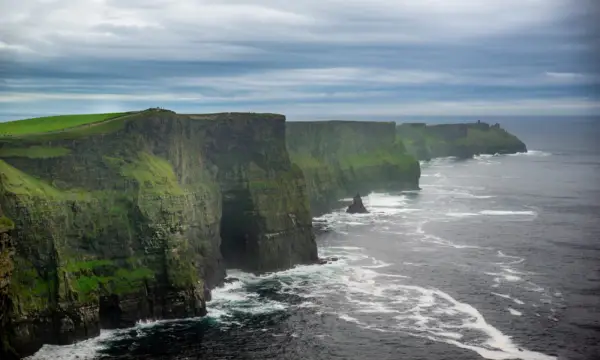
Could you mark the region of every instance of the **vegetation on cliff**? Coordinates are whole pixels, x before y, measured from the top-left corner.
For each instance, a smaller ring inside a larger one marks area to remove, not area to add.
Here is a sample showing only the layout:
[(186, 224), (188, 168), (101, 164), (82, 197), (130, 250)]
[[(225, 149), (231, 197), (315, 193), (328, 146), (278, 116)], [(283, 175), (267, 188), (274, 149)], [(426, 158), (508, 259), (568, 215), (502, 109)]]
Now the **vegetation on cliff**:
[[(101, 115), (56, 126), (41, 127), (36, 120), (22, 121), (23, 129), (17, 129), (18, 121), (11, 125), (11, 136), (0, 137), (0, 223), (3, 234), (11, 234), (10, 251), (2, 252), (0, 274), (6, 278), (0, 298), (3, 356), (11, 348), (21, 355), (33, 352), (44, 343), (62, 344), (97, 335), (100, 327), (127, 326), (142, 318), (167, 318), (202, 315), (206, 312), (204, 290), (221, 282), (225, 274), (221, 237), (225, 247), (236, 247), (244, 262), (227, 256), (224, 260), (251, 270), (271, 270), (316, 260), (316, 251), (302, 175), (290, 162), (284, 143), (285, 117), (271, 114), (215, 114), (204, 116), (187, 116), (152, 108), (148, 111), (117, 116)], [(237, 218), (231, 209), (245, 209), (244, 218)], [(237, 232), (227, 233), (233, 227)]]
[(481, 154), (502, 154), (522, 152), (527, 151), (525, 144), (515, 136), (506, 131), (497, 124), (492, 125), (482, 122), (477, 123), (430, 125), (420, 123), (409, 123), (397, 125), (397, 139), (403, 142), (408, 152), (421, 160), (427, 160), (432, 158), (453, 156), (461, 158), (467, 158)]
[(0, 137), (9, 136), (21, 136), (39, 133), (44, 133), (63, 130), (87, 124), (91, 124), (119, 117), (127, 113), (106, 113), (104, 114), (92, 114), (70, 115), (65, 115), (45, 117), (34, 118), (0, 123)]
[(382, 122), (336, 121), (325, 121), (323, 122), (289, 122), (287, 128), (287, 147), (293, 162), (298, 165), (304, 174), (313, 213), (317, 214), (329, 210), (339, 199), (353, 195), (357, 192), (366, 193), (376, 190), (394, 190), (417, 189), (420, 175), (420, 166), (413, 156), (407, 153), (402, 142), (395, 138), (395, 124)]

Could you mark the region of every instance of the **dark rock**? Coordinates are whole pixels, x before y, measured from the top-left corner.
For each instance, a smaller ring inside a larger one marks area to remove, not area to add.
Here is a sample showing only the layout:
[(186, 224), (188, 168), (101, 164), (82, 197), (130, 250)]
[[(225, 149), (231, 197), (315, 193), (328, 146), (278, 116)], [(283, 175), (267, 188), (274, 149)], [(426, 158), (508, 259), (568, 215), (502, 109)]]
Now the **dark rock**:
[(234, 277), (229, 277), (223, 280), (225, 281), (222, 281), (226, 284), (229, 284), (239, 281), (239, 279)]
[(322, 265), (329, 264), (331, 263), (339, 260), (339, 258), (335, 257), (329, 257), (325, 258), (321, 258), (318, 260), (318, 264)]
[(349, 213), (353, 214), (358, 213), (368, 213), (367, 209), (365, 207), (359, 194), (357, 194), (354, 198), (352, 204), (348, 207), (346, 212)]
[(207, 301), (211, 301), (212, 299), (212, 294), (210, 289), (205, 283), (204, 285), (204, 300)]

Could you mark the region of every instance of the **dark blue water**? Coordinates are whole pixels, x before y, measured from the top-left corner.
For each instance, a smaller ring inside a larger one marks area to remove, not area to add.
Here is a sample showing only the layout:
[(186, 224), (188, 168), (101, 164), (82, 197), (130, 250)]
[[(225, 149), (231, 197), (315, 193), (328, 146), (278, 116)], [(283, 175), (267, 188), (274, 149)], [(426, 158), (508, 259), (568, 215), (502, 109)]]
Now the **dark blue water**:
[(527, 143), (532, 152), (511, 156), (485, 156), (470, 160), (438, 159), (423, 165), (422, 190), (414, 193), (372, 194), (364, 200), (371, 214), (354, 216), (338, 211), (314, 220), (329, 230), (318, 237), (321, 256), (337, 256), (341, 260), (325, 266), (305, 266), (259, 277), (233, 270), (229, 273), (240, 280), (215, 291), (207, 318), (144, 323), (127, 330), (103, 332), (102, 337), (67, 347), (46, 346), (33, 359), (435, 359), (600, 359), (600, 155), (598, 144), (600, 125), (596, 122), (503, 122)]

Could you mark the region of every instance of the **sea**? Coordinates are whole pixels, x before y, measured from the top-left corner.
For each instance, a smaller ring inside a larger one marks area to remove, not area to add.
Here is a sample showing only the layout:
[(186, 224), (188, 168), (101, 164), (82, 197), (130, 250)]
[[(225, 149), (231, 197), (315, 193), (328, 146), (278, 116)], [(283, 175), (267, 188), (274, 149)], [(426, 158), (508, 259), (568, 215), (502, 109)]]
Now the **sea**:
[(45, 346), (29, 360), (56, 359), (295, 359), (432, 359), (513, 359), (536, 360), (565, 359), (600, 359), (600, 137), (600, 122), (596, 119), (554, 120), (513, 120), (500, 123), (527, 143), (529, 152), (511, 155), (483, 155), (467, 160), (442, 158), (422, 163), (421, 191), (363, 194), (369, 214), (347, 215), (343, 208), (314, 219), (320, 256), (338, 258), (327, 265), (299, 266), (289, 270), (258, 276), (231, 269), (227, 272), (232, 282), (214, 290), (207, 317), (164, 321), (146, 321), (128, 329), (102, 331), (101, 336), (69, 346)]

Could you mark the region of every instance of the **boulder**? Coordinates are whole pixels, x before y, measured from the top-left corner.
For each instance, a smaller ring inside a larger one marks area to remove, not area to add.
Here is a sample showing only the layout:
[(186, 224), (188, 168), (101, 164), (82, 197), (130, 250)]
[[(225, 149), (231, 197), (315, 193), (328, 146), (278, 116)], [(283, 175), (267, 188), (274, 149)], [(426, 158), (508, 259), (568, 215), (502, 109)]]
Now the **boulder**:
[(353, 214), (358, 213), (368, 213), (367, 209), (365, 207), (359, 194), (357, 194), (353, 199), (353, 200), (352, 204), (348, 207), (346, 212), (349, 213)]

